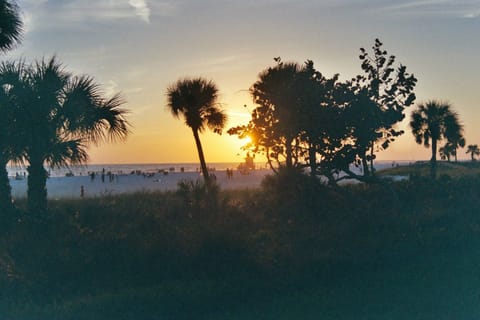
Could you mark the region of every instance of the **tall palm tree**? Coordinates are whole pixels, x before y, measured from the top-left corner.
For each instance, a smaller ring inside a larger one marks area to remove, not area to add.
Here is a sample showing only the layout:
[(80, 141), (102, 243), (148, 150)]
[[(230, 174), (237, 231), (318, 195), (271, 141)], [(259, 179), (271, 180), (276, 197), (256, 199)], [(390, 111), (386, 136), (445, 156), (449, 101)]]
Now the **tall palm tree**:
[(470, 153), (472, 162), (473, 161), (477, 160), (476, 159), (475, 157), (480, 155), (480, 149), (477, 144), (473, 144), (475, 145), (469, 145), (467, 146), (467, 150), (466, 152), (467, 154)]
[(13, 62), (13, 66), (18, 69), (17, 77), (11, 79), (8, 85), (10, 96), (14, 98), (17, 110), (15, 114), (17, 129), (17, 136), (16, 143), (21, 146), (23, 159), (28, 163), (28, 204), (30, 212), (42, 213), (46, 211), (47, 205), (47, 193), (46, 186), (47, 172), (44, 166), (59, 167), (83, 163), (88, 159), (87, 148), (90, 143), (96, 144), (105, 141), (112, 141), (126, 138), (129, 132), (129, 125), (126, 119), (126, 110), (120, 108), (125, 102), (118, 94), (108, 99), (103, 97), (103, 92), (90, 76), (81, 76), (77, 77), (65, 71), (62, 65), (54, 57), (48, 60), (38, 61), (30, 65), (19, 62)]
[(411, 129), (417, 143), (422, 144), (427, 148), (431, 146), (432, 155), (430, 160), (431, 164), (431, 176), (434, 180), (436, 177), (437, 161), (437, 143), (443, 139), (451, 140), (455, 139), (462, 130), (462, 126), (459, 121), (458, 114), (451, 110), (451, 105), (447, 103), (432, 100), (422, 104), (418, 105), (417, 109), (412, 112), (410, 124)]
[(13, 208), (11, 192), (11, 188), (8, 177), (8, 172), (6, 167), (9, 161), (21, 162), (22, 156), (22, 149), (18, 142), (18, 130), (16, 118), (17, 107), (15, 99), (12, 95), (11, 85), (12, 79), (18, 79), (18, 72), (19, 70), (15, 64), (4, 62), (0, 64), (0, 148), (0, 213), (9, 213)]
[(225, 126), (227, 119), (226, 115), (217, 102), (218, 98), (218, 88), (213, 82), (202, 78), (187, 79), (178, 80), (178, 81), (167, 88), (167, 107), (172, 113), (174, 117), (178, 118), (183, 117), (187, 126), (191, 128), (195, 141), (199, 157), (202, 172), (206, 184), (210, 186), (210, 179), (199, 134), (204, 131), (206, 127), (210, 128), (213, 132), (220, 134)]
[(0, 52), (6, 51), (11, 49), (21, 40), (23, 29), (23, 24), (20, 18), (18, 6), (13, 2), (9, 0), (0, 0)]

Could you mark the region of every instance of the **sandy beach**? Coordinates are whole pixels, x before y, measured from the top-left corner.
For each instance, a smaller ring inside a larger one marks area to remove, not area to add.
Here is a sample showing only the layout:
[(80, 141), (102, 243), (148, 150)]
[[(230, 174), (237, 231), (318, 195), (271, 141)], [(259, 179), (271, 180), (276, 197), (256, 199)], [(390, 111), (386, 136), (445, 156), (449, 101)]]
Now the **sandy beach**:
[[(127, 174), (117, 175), (111, 180), (106, 176), (103, 183), (99, 174), (93, 180), (88, 176), (56, 177), (52, 177), (48, 178), (47, 183), (48, 199), (80, 198), (82, 185), (84, 190), (84, 197), (99, 197), (107, 195), (113, 195), (125, 193), (131, 193), (143, 191), (162, 191), (175, 190), (179, 181), (186, 180), (196, 180), (202, 178), (199, 172), (169, 172), (168, 174), (156, 173), (149, 176), (145, 176), (141, 174)], [(263, 178), (272, 171), (265, 169), (251, 171), (248, 175), (243, 175), (235, 169), (233, 172), (233, 178), (229, 179), (227, 177), (226, 171), (215, 171), (216, 180), (222, 189), (235, 189), (254, 188), (259, 186)], [(14, 199), (26, 198), (27, 193), (27, 179), (17, 180), (11, 177), (10, 182), (12, 189), (12, 195)]]

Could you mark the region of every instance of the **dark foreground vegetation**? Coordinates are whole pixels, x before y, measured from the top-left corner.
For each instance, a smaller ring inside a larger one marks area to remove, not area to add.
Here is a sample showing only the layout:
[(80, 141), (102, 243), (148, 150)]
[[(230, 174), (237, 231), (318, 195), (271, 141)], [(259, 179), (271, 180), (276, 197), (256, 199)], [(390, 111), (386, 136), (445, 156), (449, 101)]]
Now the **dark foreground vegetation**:
[(2, 229), (0, 253), (0, 313), (2, 319), (353, 319), (476, 319), (480, 314), (479, 236), (480, 232), (480, 176), (470, 176), (453, 179), (445, 176), (434, 182), (420, 177), (401, 182), (351, 186), (332, 189), (307, 176), (281, 172), (278, 176), (267, 178), (261, 190), (224, 191), (206, 190), (201, 184), (183, 183), (175, 193), (140, 193), (125, 196), (51, 202), (47, 221), (37, 221), (20, 211), (18, 219)]

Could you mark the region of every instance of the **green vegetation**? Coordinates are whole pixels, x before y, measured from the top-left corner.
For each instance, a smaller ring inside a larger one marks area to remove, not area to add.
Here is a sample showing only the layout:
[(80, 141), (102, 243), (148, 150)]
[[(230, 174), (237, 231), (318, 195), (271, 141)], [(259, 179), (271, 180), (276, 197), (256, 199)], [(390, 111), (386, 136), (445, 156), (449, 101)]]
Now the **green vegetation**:
[[(459, 178), (462, 177), (474, 177), (480, 174), (480, 164), (475, 163), (459, 162), (452, 163), (448, 162), (438, 162), (437, 171), (437, 175), (441, 177)], [(408, 177), (412, 176), (414, 177), (421, 176), (425, 177), (431, 174), (431, 166), (429, 162), (416, 162), (409, 165), (394, 167), (378, 171), (378, 176), (403, 176)]]
[(480, 263), (478, 255), (472, 254), (477, 246), (480, 229), (480, 177), (472, 176), (455, 179), (442, 178), (435, 182), (419, 177), (404, 182), (350, 186), (334, 189), (321, 185), (317, 180), (294, 171), (281, 170), (278, 175), (266, 178), (261, 190), (248, 190), (207, 192), (203, 184), (183, 182), (175, 193), (140, 193), (118, 197), (57, 201), (51, 203), (47, 222), (38, 222), (23, 214), (3, 232), (0, 250), (1, 285), (0, 310), (7, 319), (247, 319), (315, 319), (322, 314), (327, 319), (425, 319), (422, 315), (444, 319), (445, 303), (463, 303), (462, 308), (448, 308), (453, 318), (479, 312), (476, 290), (480, 282), (470, 268)]

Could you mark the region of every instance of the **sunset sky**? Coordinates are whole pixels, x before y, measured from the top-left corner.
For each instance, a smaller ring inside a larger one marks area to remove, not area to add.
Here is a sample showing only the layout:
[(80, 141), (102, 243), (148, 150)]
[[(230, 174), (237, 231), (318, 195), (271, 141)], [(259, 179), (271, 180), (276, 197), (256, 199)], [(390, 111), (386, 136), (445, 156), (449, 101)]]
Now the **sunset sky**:
[[(301, 62), (312, 59), (317, 69), (327, 76), (339, 73), (343, 81), (361, 72), (358, 56), (360, 47), (370, 48), (378, 37), (388, 52), (395, 55), (418, 79), (416, 90), (417, 102), (433, 99), (449, 101), (458, 112), (465, 126), (467, 144), (480, 144), (480, 36), (480, 0), (427, 0), (411, 1), (389, 0), (181, 0), (170, 1), (150, 0), (18, 0), (26, 30), (22, 44), (2, 58), (14, 59), (22, 57), (29, 61), (55, 55), (75, 74), (90, 74), (102, 85), (108, 95), (120, 91), (126, 99), (133, 127), (131, 137), (124, 143), (91, 148), (90, 163), (153, 163), (194, 162), (198, 159), (191, 130), (166, 110), (166, 87), (180, 78), (201, 76), (214, 81), (220, 89), (220, 101), (230, 117), (228, 127), (248, 123), (249, 113), (254, 107), (248, 92), (260, 71), (273, 64), (273, 58), (279, 56), (285, 61)], [(207, 162), (234, 162), (242, 160), (241, 141), (225, 133), (220, 136), (208, 133), (202, 136)], [(384, 160), (420, 160), (429, 158), (429, 151), (416, 143), (408, 132), (378, 157)], [(460, 158), (468, 158), (463, 150), (459, 151)], [(412, 107), (403, 126), (409, 132), (406, 124)]]

